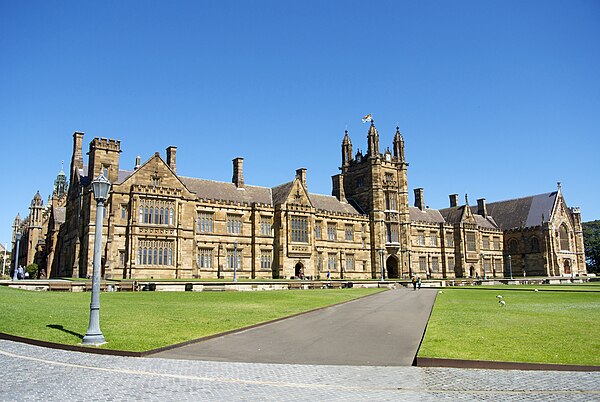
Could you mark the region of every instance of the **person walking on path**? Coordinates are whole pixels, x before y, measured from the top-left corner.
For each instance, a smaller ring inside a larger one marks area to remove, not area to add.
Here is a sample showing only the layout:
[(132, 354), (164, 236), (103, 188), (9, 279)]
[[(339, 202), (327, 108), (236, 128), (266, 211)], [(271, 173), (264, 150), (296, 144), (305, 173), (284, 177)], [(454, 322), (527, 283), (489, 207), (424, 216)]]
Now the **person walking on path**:
[(421, 289), (421, 279), (419, 276), (417, 279), (417, 285), (418, 289)]
[(416, 276), (413, 276), (412, 278), (413, 290), (416, 290), (417, 284), (417, 280)]

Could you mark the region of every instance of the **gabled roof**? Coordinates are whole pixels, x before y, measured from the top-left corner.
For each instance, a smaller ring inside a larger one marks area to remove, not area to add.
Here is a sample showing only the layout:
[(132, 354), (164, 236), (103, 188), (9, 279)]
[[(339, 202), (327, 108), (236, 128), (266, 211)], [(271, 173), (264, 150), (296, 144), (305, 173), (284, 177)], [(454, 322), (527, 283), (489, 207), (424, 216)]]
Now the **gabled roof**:
[(284, 203), (289, 195), (294, 183), (293, 181), (277, 186), (272, 188), (272, 197), (273, 205), (279, 205)]
[[(541, 194), (515, 199), (490, 203), (487, 204), (487, 209), (488, 215), (492, 216), (495, 221), (501, 229), (506, 230), (522, 227), (529, 227), (541, 225), (542, 220), (547, 221), (552, 214), (558, 192), (554, 192)], [(470, 209), (476, 213), (477, 207), (475, 206)]]
[(180, 179), (189, 190), (197, 195), (198, 198), (205, 199), (228, 201), (244, 203), (258, 203), (272, 205), (271, 188), (245, 185), (244, 188), (237, 188), (233, 183), (213, 181), (209, 180), (185, 177), (179, 176)]
[(440, 213), (448, 224), (455, 224), (461, 222), (464, 212), (465, 207), (463, 204), (462, 206), (452, 207), (439, 210)]
[(340, 202), (336, 197), (332, 196), (322, 195), (309, 193), (309, 197), (313, 206), (317, 209), (335, 212), (351, 214), (360, 215), (359, 211), (356, 210), (353, 206), (349, 204), (344, 202)]
[(444, 223), (444, 218), (441, 213), (437, 210), (428, 208), (421, 210), (418, 208), (413, 206), (409, 206), (409, 214), (411, 222), (417, 222), (440, 223)]

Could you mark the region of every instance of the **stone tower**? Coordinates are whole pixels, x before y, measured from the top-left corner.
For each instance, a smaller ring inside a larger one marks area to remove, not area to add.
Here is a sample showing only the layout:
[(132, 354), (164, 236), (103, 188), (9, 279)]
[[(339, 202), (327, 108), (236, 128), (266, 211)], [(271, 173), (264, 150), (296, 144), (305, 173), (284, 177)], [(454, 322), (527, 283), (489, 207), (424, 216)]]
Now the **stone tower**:
[(44, 240), (43, 235), (43, 201), (39, 191), (38, 191), (32, 200), (29, 209), (30, 210), (29, 217), (29, 224), (27, 230), (27, 237), (28, 241), (27, 248), (27, 265), (36, 262), (35, 258), (38, 244)]
[[(385, 276), (397, 277), (402, 264), (408, 270), (409, 227), (410, 223), (408, 203), (407, 164), (404, 158), (404, 141), (397, 126), (393, 143), (393, 153), (388, 149), (382, 154), (379, 147), (379, 134), (372, 120), (367, 136), (368, 150), (364, 157), (359, 150), (352, 159), (350, 139), (346, 131), (342, 144), (342, 158), (341, 175), (334, 177), (334, 195), (339, 197), (343, 193), (349, 202), (356, 206), (370, 217), (370, 231), (372, 248), (371, 263), (373, 277), (379, 277), (385, 270)], [(343, 186), (343, 192), (335, 189)]]

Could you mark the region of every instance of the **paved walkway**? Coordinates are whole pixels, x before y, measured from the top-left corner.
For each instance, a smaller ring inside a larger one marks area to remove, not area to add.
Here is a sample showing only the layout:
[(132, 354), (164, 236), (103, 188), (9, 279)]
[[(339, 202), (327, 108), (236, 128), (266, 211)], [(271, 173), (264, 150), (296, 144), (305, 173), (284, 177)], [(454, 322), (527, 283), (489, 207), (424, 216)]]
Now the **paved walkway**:
[(437, 292), (433, 289), (409, 290), (404, 288), (385, 292), (251, 329), (159, 353), (153, 356), (164, 358), (223, 361), (299, 364), (384, 365), (410, 366), (416, 356)]
[(259, 364), (121, 357), (88, 354), (51, 349), (0, 340), (0, 365), (3, 375), (0, 385), (0, 400), (38, 400), (53, 401), (76, 400), (174, 400), (230, 401), (236, 400), (321, 401), (344, 400), (401, 401), (477, 400), (482, 401), (552, 400), (587, 401), (600, 399), (600, 372), (554, 372), (405, 367), (334, 366)]

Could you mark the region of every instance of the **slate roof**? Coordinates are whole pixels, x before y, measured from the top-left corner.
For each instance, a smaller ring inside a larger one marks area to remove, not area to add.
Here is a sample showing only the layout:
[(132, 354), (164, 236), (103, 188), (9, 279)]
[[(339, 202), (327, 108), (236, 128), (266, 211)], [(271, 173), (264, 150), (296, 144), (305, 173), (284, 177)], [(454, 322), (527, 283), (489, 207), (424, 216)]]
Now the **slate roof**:
[[(522, 227), (529, 227), (541, 225), (542, 220), (547, 221), (551, 214), (555, 203), (558, 192), (554, 192), (541, 194), (515, 199), (490, 203), (487, 204), (487, 211), (489, 216), (490, 214), (501, 229), (506, 230)], [(470, 208), (476, 213), (477, 207), (475, 206)]]
[(444, 218), (439, 210), (427, 208), (425, 210), (421, 210), (417, 207), (409, 206), (409, 212), (410, 220), (413, 221), (433, 223), (444, 223)]
[(209, 180), (185, 177), (179, 176), (180, 179), (189, 190), (194, 193), (200, 198), (207, 199), (247, 203), (258, 203), (272, 205), (271, 188), (245, 185), (244, 189), (238, 188), (233, 183), (213, 181)]
[(290, 192), (293, 185), (293, 181), (272, 188), (272, 197), (273, 204), (271, 205), (278, 205), (284, 203)]
[(317, 209), (335, 212), (343, 213), (360, 215), (360, 213), (351, 205), (347, 203), (341, 202), (335, 197), (331, 196), (315, 194), (310, 193), (309, 196), (313, 206)]
[[(439, 211), (440, 213), (448, 224), (455, 224), (460, 222), (464, 212), (465, 205), (461, 205), (461, 206), (446, 208)], [(477, 214), (477, 207), (470, 207), (477, 226), (484, 228), (498, 229), (498, 226), (493, 216), (489, 212), (489, 207), (488, 210), (488, 216), (486, 217)]]
[(455, 224), (460, 222), (463, 215), (465, 206), (463, 204), (462, 206), (452, 207), (439, 210), (440, 213), (448, 224)]

